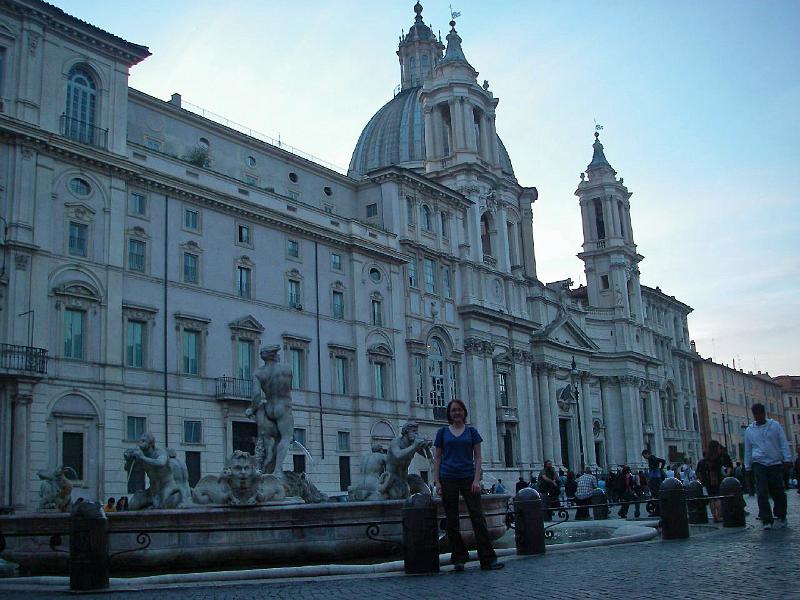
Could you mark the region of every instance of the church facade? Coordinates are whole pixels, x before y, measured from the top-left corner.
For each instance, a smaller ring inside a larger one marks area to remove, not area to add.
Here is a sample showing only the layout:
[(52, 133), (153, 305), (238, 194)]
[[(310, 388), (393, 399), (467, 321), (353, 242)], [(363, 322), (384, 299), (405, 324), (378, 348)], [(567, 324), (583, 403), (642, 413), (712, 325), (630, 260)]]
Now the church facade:
[[(583, 225), (586, 286), (538, 280), (532, 227), (538, 191), (520, 184), (496, 128), (497, 100), (467, 59), (454, 22), (444, 44), (423, 21), (421, 5), (397, 49), (401, 70), (399, 92), (365, 125), (346, 175), (183, 109), (179, 94), (165, 102), (128, 87), (127, 74), (150, 52), (37, 0), (16, 0), (0, 7), (0, 199), (4, 224), (0, 327), (0, 504), (35, 507), (38, 472), (69, 464), (79, 476), (73, 495), (96, 499), (122, 495), (133, 489), (122, 470), (122, 454), (145, 430), (187, 462), (191, 479), (219, 472), (233, 449), (252, 450), (255, 424), (246, 414), (260, 345), (281, 344), (281, 358), (292, 368), (295, 429), (290, 469), (306, 471), (324, 492), (345, 491), (372, 443), (387, 443), (410, 418), (428, 438), (446, 421), (444, 410), (450, 398), (463, 398), (482, 436), (485, 480), (526, 478), (548, 459), (568, 469), (638, 466), (645, 446), (672, 462), (700, 457), (700, 440), (686, 304), (641, 282), (629, 191), (608, 162), (598, 136), (575, 192)], [(431, 466), (419, 459), (411, 467), (426, 477)]]

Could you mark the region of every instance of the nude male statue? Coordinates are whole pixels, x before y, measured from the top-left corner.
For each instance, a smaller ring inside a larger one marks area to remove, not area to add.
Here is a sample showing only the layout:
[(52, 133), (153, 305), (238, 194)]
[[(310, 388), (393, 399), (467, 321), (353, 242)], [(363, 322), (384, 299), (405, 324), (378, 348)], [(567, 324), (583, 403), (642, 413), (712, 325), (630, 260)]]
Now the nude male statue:
[(186, 503), (191, 503), (191, 495), (188, 484), (188, 472), (184, 463), (176, 458), (174, 451), (156, 448), (154, 435), (145, 431), (138, 442), (138, 448), (125, 450), (125, 470), (130, 471), (135, 463), (140, 463), (150, 482), (150, 487), (143, 491), (136, 492), (132, 497), (129, 503), (130, 510), (137, 510), (150, 507), (159, 509), (179, 507)]
[(257, 463), (264, 474), (272, 474), (283, 476), (283, 464), (293, 437), (294, 427), (290, 394), (292, 381), (292, 369), (279, 362), (280, 345), (263, 346), (260, 351), (260, 356), (265, 363), (253, 373), (253, 395), (251, 401), (251, 407), (247, 409), (246, 414), (255, 418), (258, 428), (258, 435), (255, 454)]
[(381, 486), (387, 499), (403, 499), (408, 497), (411, 492), (423, 491), (424, 484), (418, 476), (410, 478), (408, 474), (408, 468), (416, 453), (431, 460), (431, 441), (418, 436), (418, 424), (414, 421), (409, 421), (401, 428), (401, 436), (392, 440), (387, 454), (386, 467), (387, 481), (382, 482)]

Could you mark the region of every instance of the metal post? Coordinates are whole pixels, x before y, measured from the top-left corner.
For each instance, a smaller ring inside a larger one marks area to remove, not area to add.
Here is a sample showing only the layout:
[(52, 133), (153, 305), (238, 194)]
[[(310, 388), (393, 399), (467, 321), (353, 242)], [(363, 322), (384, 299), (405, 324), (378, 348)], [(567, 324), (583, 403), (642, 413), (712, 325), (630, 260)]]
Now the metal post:
[(697, 481), (692, 481), (686, 485), (687, 501), (689, 524), (704, 524), (708, 523), (707, 501), (703, 499), (704, 497), (702, 484)]
[(721, 505), (723, 520), (723, 527), (742, 527), (746, 526), (745, 505), (743, 495), (743, 490), (740, 482), (734, 477), (726, 477), (722, 482), (719, 489), (719, 495), (725, 496), (722, 500)]
[(571, 365), (571, 381), (574, 393), (575, 393), (576, 407), (578, 429), (580, 457), (580, 471), (583, 473), (585, 466), (583, 439), (580, 405), (579, 397), (580, 393), (576, 382), (577, 368), (575, 359), (573, 355)]
[(608, 519), (609, 511), (606, 494), (602, 489), (598, 488), (593, 491), (591, 499), (591, 503), (596, 506), (592, 509), (594, 520), (603, 520)]
[(85, 591), (107, 589), (109, 585), (108, 521), (100, 503), (83, 502), (73, 506), (70, 524), (70, 556), (69, 560), (70, 576), (70, 590), (75, 591)]
[(514, 500), (515, 526), (515, 539), (517, 554), (524, 555), (545, 554), (545, 539), (543, 513), (543, 504), (540, 494), (534, 488), (523, 488), (516, 496)]
[(423, 574), (436, 573), (440, 571), (438, 540), (437, 508), (430, 494), (413, 494), (406, 502), (402, 510), (404, 569), (406, 574)]
[(662, 531), (662, 539), (666, 540), (673, 539), (689, 539), (689, 527), (687, 511), (686, 491), (680, 480), (673, 477), (665, 479), (662, 483), (659, 490), (660, 508)]

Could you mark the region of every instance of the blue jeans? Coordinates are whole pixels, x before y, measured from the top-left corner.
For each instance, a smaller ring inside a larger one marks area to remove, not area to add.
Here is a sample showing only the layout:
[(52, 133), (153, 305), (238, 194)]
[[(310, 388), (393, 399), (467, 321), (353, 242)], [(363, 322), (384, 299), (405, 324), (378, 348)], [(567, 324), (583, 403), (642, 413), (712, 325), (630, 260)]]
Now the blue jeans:
[(785, 519), (787, 514), (787, 500), (783, 480), (783, 465), (775, 465), (767, 466), (753, 462), (752, 467), (759, 509), (759, 515), (763, 524), (773, 523), (773, 510), (770, 505), (769, 498), (772, 498), (774, 505), (774, 518)]
[(481, 565), (487, 566), (497, 561), (497, 557), (491, 543), (481, 505), (480, 494), (476, 494), (471, 491), (472, 478), (464, 479), (449, 479), (441, 478), (442, 502), (446, 518), (446, 533), (451, 545), (451, 560), (454, 564), (467, 562), (469, 554), (460, 532), (459, 505), (459, 495), (464, 498), (475, 536), (478, 554)]

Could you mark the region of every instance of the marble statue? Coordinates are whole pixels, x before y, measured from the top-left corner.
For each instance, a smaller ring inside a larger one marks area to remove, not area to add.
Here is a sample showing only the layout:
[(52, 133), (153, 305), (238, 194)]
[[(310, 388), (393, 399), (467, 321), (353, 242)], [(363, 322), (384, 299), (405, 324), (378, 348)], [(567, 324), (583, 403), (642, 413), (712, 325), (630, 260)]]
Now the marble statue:
[(293, 436), (294, 425), (290, 393), (293, 373), (289, 367), (279, 362), (280, 345), (264, 346), (259, 353), (265, 364), (257, 369), (253, 375), (253, 394), (250, 407), (245, 413), (256, 420), (258, 431), (255, 453), (258, 467), (262, 473), (283, 476), (283, 463), (287, 455)]
[(280, 501), (286, 497), (284, 485), (276, 476), (271, 474), (265, 475), (257, 468), (255, 457), (244, 451), (236, 450), (230, 458), (225, 468), (220, 476), (209, 475), (202, 478), (192, 491), (192, 498), (196, 504), (211, 504), (241, 506), (259, 504), (270, 501)]
[(77, 474), (72, 467), (62, 465), (50, 473), (42, 471), (37, 472), (39, 479), (43, 480), (39, 492), (40, 499), (39, 506), (39, 510), (56, 509), (62, 512), (68, 512), (72, 504), (71, 493), (73, 486), (67, 476), (69, 472), (73, 479), (77, 479)]
[(329, 501), (329, 497), (318, 489), (308, 478), (305, 473), (296, 473), (291, 471), (284, 472), (282, 481), (287, 497), (299, 497), (306, 503), (321, 503)]
[(362, 460), (362, 480), (356, 485), (350, 487), (349, 494), (352, 500), (392, 500), (408, 498), (413, 493), (431, 493), (428, 487), (419, 475), (408, 475), (408, 467), (417, 453), (431, 461), (432, 457), (431, 448), (432, 442), (418, 435), (418, 424), (414, 421), (408, 421), (403, 425), (400, 436), (393, 439), (384, 455), (379, 445), (374, 445), (371, 453)]
[(135, 492), (129, 502), (129, 510), (138, 510), (150, 507), (160, 509), (180, 507), (191, 502), (191, 495), (188, 483), (188, 472), (184, 463), (177, 458), (174, 450), (156, 448), (155, 439), (151, 433), (145, 432), (140, 438), (137, 448), (125, 450), (125, 470), (130, 473), (135, 465), (140, 465), (150, 481), (150, 487), (145, 490)]

